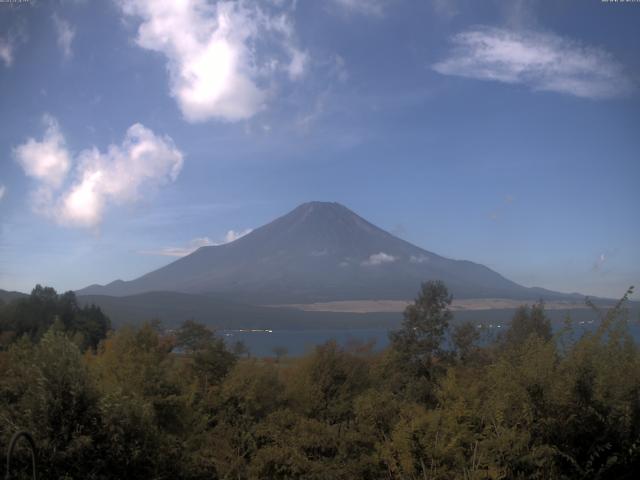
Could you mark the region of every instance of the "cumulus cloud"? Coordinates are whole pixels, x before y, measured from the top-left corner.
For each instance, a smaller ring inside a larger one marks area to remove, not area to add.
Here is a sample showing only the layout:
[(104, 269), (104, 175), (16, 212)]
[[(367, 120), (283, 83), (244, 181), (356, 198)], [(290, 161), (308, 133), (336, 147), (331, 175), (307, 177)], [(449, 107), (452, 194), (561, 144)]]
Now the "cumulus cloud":
[(42, 140), (38, 141), (30, 137), (25, 143), (15, 148), (13, 154), (27, 175), (34, 178), (43, 184), (50, 187), (59, 187), (64, 180), (71, 166), (70, 156), (65, 144), (65, 140), (60, 130), (58, 122), (52, 116), (45, 114), (42, 119), (45, 126), (45, 132)]
[(106, 152), (100, 152), (96, 147), (84, 151), (79, 155), (75, 181), (67, 192), (63, 195), (59, 215), (64, 222), (82, 226), (95, 226), (101, 219), (106, 202), (123, 203), (136, 201), (142, 194), (142, 190), (150, 186), (156, 186), (175, 181), (183, 165), (183, 155), (175, 146), (169, 137), (161, 137), (137, 122), (127, 130), (122, 146), (110, 145)]
[(208, 237), (198, 237), (189, 241), (187, 245), (181, 246), (166, 247), (156, 250), (147, 250), (140, 252), (144, 254), (177, 257), (182, 257), (190, 254), (202, 247), (207, 246), (216, 246), (230, 243), (252, 232), (252, 228), (240, 231), (230, 230), (225, 234), (223, 241), (214, 241)]
[(52, 18), (55, 26), (57, 37), (57, 41), (58, 45), (62, 51), (65, 59), (69, 59), (72, 55), (72, 43), (75, 36), (75, 29), (71, 26), (69, 22), (61, 18), (55, 13)]
[(13, 62), (13, 58), (14, 44), (10, 37), (4, 38), (0, 37), (0, 58), (4, 63), (6, 67), (10, 67)]
[(6, 193), (6, 187), (4, 185), (0, 185), (0, 202), (3, 199)]
[(633, 84), (625, 74), (621, 65), (606, 51), (598, 48), (584, 46), (567, 38), (550, 33), (543, 33), (531, 31), (518, 31), (496, 28), (475, 28), (453, 36), (454, 47), (447, 58), (433, 65), (434, 70), (443, 75), (453, 75), (484, 80), (491, 80), (511, 84), (523, 84), (536, 91), (549, 91), (588, 98), (609, 98), (628, 94), (633, 88)]
[[(43, 119), (48, 127), (41, 142), (31, 138), (13, 150), (14, 156), (26, 174), (37, 181), (37, 188), (32, 194), (34, 208), (37, 212), (48, 216), (65, 225), (81, 227), (94, 227), (101, 221), (108, 203), (121, 204), (135, 202), (152, 188), (175, 181), (183, 165), (183, 155), (175, 146), (171, 138), (159, 136), (149, 129), (138, 123), (129, 128), (121, 145), (110, 145), (104, 153), (94, 147), (81, 152), (72, 160), (56, 120), (46, 115)], [(72, 179), (67, 178), (73, 162), (74, 168)]]
[(396, 257), (383, 252), (380, 252), (375, 254), (370, 255), (369, 258), (361, 263), (364, 266), (376, 266), (388, 263), (394, 263), (397, 259)]
[(290, 21), (285, 13), (269, 14), (252, 1), (239, 2), (221, 1), (211, 4), (205, 0), (119, 0), (120, 7), (125, 16), (139, 20), (136, 42), (142, 48), (161, 53), (166, 58), (170, 81), (170, 92), (177, 102), (186, 120), (190, 122), (200, 122), (215, 118), (230, 121), (235, 121), (250, 118), (262, 109), (267, 100), (267, 87), (263, 84), (271, 79), (279, 72), (283, 72), (293, 79), (300, 78), (306, 69), (307, 55), (296, 47), (293, 40), (294, 32)]
[(355, 13), (367, 15), (380, 16), (384, 10), (384, 0), (333, 0), (338, 6), (350, 13)]

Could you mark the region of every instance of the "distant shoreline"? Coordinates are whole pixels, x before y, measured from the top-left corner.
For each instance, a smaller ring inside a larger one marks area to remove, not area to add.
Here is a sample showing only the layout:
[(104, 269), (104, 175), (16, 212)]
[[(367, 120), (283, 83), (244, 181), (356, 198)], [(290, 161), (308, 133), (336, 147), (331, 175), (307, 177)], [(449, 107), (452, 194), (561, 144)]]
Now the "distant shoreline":
[[(406, 307), (414, 301), (410, 300), (382, 300), (355, 300), (320, 302), (305, 304), (287, 304), (265, 305), (266, 307), (279, 308), (288, 308), (305, 311), (344, 313), (392, 313), (403, 312)], [(521, 300), (494, 298), (487, 299), (466, 299), (454, 300), (451, 306), (451, 311), (472, 311), (506, 309), (515, 309), (522, 305), (535, 303), (530, 300)], [(585, 309), (589, 307), (582, 302), (576, 301), (554, 301), (545, 303), (545, 307), (550, 310), (562, 310)]]

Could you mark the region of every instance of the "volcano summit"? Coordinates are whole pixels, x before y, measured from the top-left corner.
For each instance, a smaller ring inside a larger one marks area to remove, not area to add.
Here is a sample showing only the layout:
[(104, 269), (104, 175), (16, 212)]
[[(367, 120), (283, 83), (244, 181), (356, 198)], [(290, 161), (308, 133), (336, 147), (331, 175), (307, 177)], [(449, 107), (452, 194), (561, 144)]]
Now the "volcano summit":
[(228, 244), (202, 247), (189, 255), (131, 281), (118, 280), (104, 286), (94, 285), (78, 291), (82, 295), (125, 296), (154, 291), (166, 291), (212, 295), (255, 304), (274, 304), (321, 302), (345, 300), (404, 299), (412, 298), (422, 282), (433, 279), (443, 280), (456, 298), (501, 298), (523, 300), (568, 300), (582, 297), (518, 285), (483, 265), (463, 260), (448, 259), (409, 243), (374, 225), (339, 203), (311, 202), (301, 205), (285, 215)]

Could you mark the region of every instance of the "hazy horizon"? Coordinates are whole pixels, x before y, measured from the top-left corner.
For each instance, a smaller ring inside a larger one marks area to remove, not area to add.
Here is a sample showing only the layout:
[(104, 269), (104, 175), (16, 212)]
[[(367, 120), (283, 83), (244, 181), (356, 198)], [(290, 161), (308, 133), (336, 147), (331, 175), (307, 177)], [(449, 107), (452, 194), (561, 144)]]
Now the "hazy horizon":
[(522, 285), (615, 298), (640, 280), (639, 234), (640, 68), (638, 24), (640, 5), (594, 2), (515, 2), (343, 0), (324, 2), (186, 2), (181, 10), (169, 1), (116, 0), (107, 2), (28, 2), (11, 6), (0, 4), (0, 84), (2, 95), (0, 141), (0, 289), (29, 292), (37, 282), (61, 291), (139, 277), (202, 246), (226, 243), (279, 217), (302, 203), (314, 200), (339, 202), (376, 225), (417, 246), (443, 256), (477, 262)]

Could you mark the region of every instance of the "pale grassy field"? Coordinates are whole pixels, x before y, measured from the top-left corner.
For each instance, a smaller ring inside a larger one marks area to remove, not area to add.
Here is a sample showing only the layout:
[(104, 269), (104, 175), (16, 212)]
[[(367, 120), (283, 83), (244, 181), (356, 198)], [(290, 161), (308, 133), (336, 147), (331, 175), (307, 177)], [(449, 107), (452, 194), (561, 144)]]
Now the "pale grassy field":
[[(393, 312), (401, 312), (413, 301), (407, 300), (348, 300), (344, 301), (321, 302), (308, 304), (269, 305), (273, 307), (285, 307), (308, 311), (333, 312), (358, 313)], [(451, 307), (452, 311), (469, 311), (503, 309), (513, 309), (523, 304), (531, 304), (531, 301), (504, 299), (498, 298), (494, 299), (466, 299), (454, 300)], [(552, 310), (587, 308), (582, 302), (557, 301), (545, 303), (546, 308)]]

